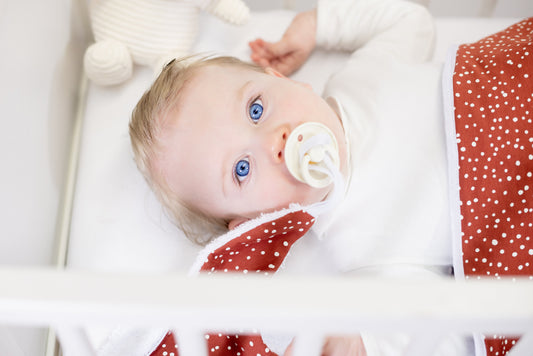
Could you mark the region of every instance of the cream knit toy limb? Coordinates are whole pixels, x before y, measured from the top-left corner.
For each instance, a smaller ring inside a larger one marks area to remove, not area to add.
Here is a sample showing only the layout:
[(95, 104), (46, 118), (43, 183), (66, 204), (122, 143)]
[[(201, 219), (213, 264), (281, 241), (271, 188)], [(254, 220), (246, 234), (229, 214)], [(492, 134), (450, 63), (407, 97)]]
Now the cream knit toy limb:
[(200, 10), (204, 10), (218, 17), (227, 22), (238, 25), (245, 23), (249, 16), (249, 8), (240, 0), (92, 0), (89, 6), (91, 23), (96, 43), (90, 46), (85, 53), (84, 64), (87, 76), (96, 83), (102, 85), (112, 85), (124, 82), (131, 76), (133, 64), (152, 66), (157, 73), (168, 59), (188, 54), (197, 36)]
[(239, 0), (192, 0), (200, 4), (201, 8), (227, 22), (232, 24), (239, 25), (244, 24), (248, 20), (249, 14), (249, 10), (245, 3)]

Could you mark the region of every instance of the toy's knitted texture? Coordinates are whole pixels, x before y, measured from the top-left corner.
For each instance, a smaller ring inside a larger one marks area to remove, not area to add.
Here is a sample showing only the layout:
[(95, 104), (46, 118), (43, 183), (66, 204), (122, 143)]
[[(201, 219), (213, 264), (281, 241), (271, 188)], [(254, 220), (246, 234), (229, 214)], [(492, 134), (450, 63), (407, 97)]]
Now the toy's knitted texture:
[(249, 10), (247, 6), (243, 3), (238, 1), (230, 0), (220, 0), (218, 1), (206, 1), (205, 10), (214, 15), (229, 23), (232, 23), (237, 25), (242, 24), (248, 19), (249, 15)]
[(241, 0), (93, 0), (90, 4), (90, 15), (92, 28), (96, 43), (87, 49), (84, 60), (85, 69), (89, 78), (98, 84), (105, 85), (111, 85), (120, 83), (128, 79), (131, 75), (133, 64), (152, 66), (157, 73), (163, 64), (170, 59), (188, 54), (197, 36), (200, 10), (205, 10), (226, 21), (235, 24), (242, 24), (246, 22), (249, 16), (249, 10)]

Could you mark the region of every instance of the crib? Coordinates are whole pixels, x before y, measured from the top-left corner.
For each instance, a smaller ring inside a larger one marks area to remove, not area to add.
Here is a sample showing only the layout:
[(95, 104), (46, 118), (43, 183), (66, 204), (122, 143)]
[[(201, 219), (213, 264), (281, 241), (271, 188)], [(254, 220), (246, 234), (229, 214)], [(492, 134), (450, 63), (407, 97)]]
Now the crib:
[[(413, 335), (407, 355), (431, 355), (444, 334), (522, 335), (507, 356), (531, 355), (533, 351), (533, 285), (528, 278), (460, 282), (456, 281), (380, 280), (349, 277), (320, 277), (280, 275), (275, 277), (201, 276), (192, 279), (186, 274), (201, 249), (186, 240), (168, 220), (136, 169), (131, 157), (127, 127), (131, 108), (153, 78), (149, 68), (136, 68), (132, 79), (123, 85), (103, 88), (88, 81), (81, 73), (81, 59), (84, 49), (91, 41), (85, 0), (56, 1), (56, 13), (72, 21), (61, 68), (54, 83), (64, 87), (58, 91), (68, 103), (51, 112), (62, 119), (59, 137), (62, 162), (56, 168), (61, 173), (59, 193), (53, 200), (58, 213), (49, 219), (57, 221), (52, 238), (43, 239), (55, 247), (47, 249), (54, 262), (23, 267), (12, 263), (0, 268), (0, 324), (9, 326), (47, 329), (45, 355), (97, 355), (96, 351), (118, 324), (141, 328), (174, 330), (180, 347), (180, 355), (208, 355), (204, 335), (206, 331), (232, 333), (263, 332), (296, 334), (294, 356), (319, 355), (324, 335), (403, 331)], [(523, 16), (533, 14), (531, 3), (507, 0), (470, 2), (458, 13), (446, 12), (458, 5), (435, 0), (422, 2), (435, 13), (437, 28), (436, 58), (444, 58), (449, 45), (472, 41), (510, 25)], [(247, 41), (258, 36), (274, 39), (280, 36), (296, 11), (313, 7), (314, 1), (285, 0), (268, 2), (251, 1), (253, 26), (233, 27), (206, 15), (202, 19), (195, 51), (229, 54), (248, 59)], [(341, 54), (318, 51), (293, 79), (308, 82), (320, 93), (329, 75), (346, 58)], [(0, 332), (0, 353), (16, 356), (33, 354), (5, 327)], [(231, 290), (233, 294), (219, 293), (214, 299), (212, 290)], [(515, 7), (523, 7), (522, 12), (510, 11)], [(513, 303), (500, 303), (511, 296)]]

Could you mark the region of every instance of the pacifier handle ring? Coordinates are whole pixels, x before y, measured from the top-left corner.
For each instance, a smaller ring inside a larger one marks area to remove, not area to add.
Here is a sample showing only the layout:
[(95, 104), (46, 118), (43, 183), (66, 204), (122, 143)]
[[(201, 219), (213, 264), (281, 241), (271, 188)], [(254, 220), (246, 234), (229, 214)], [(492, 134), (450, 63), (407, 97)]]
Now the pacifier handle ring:
[[(303, 158), (301, 162), (301, 173), (306, 183), (313, 187), (318, 188), (322, 188), (328, 185), (332, 180), (330, 172), (326, 172), (318, 167), (314, 168), (315, 167), (310, 166), (310, 157), (306, 154)], [(322, 179), (317, 179), (311, 175), (310, 170), (320, 171), (326, 173), (326, 177)], [(329, 152), (328, 155), (329, 157)]]
[(328, 145), (330, 145), (332, 141), (330, 137), (326, 134), (320, 133), (322, 134), (317, 134), (312, 136), (304, 142), (302, 144), (300, 148), (299, 149), (299, 154), (300, 160), (302, 160), (305, 154), (309, 152), (311, 149), (319, 147), (328, 147)]

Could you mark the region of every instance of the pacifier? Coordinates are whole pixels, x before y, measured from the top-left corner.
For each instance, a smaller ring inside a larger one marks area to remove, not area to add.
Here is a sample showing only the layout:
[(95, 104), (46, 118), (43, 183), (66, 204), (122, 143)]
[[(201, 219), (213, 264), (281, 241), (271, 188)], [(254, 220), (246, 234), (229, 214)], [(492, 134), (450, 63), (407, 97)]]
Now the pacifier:
[(337, 142), (333, 133), (328, 127), (323, 124), (315, 122), (307, 122), (296, 127), (289, 136), (286, 143), (284, 152), (286, 165), (290, 173), (299, 181), (316, 188), (322, 188), (327, 186), (333, 182), (333, 171), (339, 172), (340, 162)]

